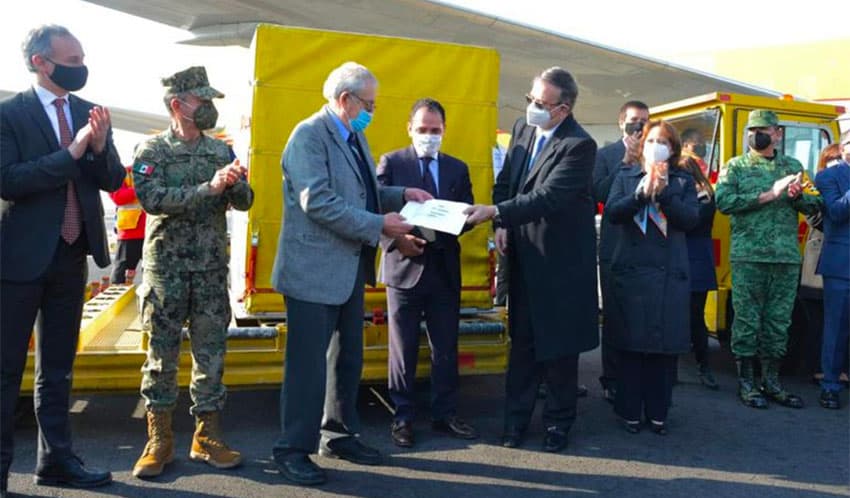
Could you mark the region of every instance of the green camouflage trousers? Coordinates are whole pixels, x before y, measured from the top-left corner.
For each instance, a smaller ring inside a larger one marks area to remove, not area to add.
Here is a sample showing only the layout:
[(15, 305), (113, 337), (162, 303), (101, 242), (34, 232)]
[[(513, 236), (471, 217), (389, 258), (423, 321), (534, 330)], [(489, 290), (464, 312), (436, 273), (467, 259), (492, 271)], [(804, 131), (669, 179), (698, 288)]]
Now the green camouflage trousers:
[(191, 414), (222, 410), (227, 392), (221, 381), (223, 373), (227, 329), (231, 316), (227, 282), (227, 268), (202, 272), (156, 273), (147, 271), (144, 275), (144, 282), (137, 291), (141, 301), (142, 328), (150, 337), (146, 360), (142, 368), (141, 395), (146, 399), (146, 408), (154, 410), (172, 408), (176, 405), (178, 393), (177, 377), (182, 329), (187, 320), (193, 360), (191, 373), (190, 394), (193, 404), (190, 409)]
[(799, 279), (799, 265), (782, 263), (764, 263), (732, 262), (732, 300), (734, 311), (731, 338), (732, 353), (738, 357), (781, 358), (785, 355), (791, 317)]

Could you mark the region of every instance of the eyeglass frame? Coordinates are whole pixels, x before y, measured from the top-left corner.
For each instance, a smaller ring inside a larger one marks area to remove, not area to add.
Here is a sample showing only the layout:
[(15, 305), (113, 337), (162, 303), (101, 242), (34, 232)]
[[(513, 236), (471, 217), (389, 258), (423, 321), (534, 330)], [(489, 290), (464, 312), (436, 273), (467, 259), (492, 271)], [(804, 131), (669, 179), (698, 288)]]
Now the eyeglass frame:
[(364, 107), (367, 112), (374, 112), (376, 108), (376, 104), (375, 100), (368, 100), (364, 99), (353, 92), (347, 93), (352, 96), (358, 100)]
[(550, 112), (559, 106), (567, 104), (565, 101), (560, 101), (556, 103), (548, 103), (540, 101), (529, 94), (526, 94), (525, 97), (527, 104), (533, 104), (539, 109), (550, 111)]

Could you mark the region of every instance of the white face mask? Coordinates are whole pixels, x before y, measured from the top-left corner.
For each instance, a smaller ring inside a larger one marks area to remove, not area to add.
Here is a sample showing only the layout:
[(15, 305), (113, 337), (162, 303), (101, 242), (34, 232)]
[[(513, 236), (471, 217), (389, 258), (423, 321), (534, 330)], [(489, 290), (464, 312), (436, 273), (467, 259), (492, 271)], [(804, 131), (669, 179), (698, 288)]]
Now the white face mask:
[(529, 126), (541, 127), (547, 124), (551, 119), (550, 111), (537, 107), (533, 102), (528, 105), (526, 112), (526, 121)]
[(670, 151), (668, 146), (663, 144), (651, 142), (646, 142), (643, 149), (643, 153), (642, 153), (645, 165), (654, 164), (658, 162), (666, 161), (670, 156)]
[(413, 133), (412, 136), (412, 142), (418, 156), (422, 157), (426, 156), (434, 158), (438, 153), (441, 147), (442, 135)]

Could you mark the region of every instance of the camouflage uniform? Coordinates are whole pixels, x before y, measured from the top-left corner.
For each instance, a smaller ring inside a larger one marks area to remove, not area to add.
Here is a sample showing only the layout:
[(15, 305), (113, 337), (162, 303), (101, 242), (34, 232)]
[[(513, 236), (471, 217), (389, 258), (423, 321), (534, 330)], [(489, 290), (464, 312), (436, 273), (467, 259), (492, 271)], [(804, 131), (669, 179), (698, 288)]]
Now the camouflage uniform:
[[(196, 145), (183, 142), (169, 129), (139, 145), (135, 154), (133, 171), (138, 199), (148, 215), (146, 238), (143, 253), (144, 281), (137, 291), (142, 300), (142, 327), (150, 336), (141, 389), (148, 409), (172, 409), (176, 403), (178, 393), (177, 376), (182, 326), (188, 320), (193, 359), (190, 392), (193, 402), (191, 414), (220, 411), (225, 401), (225, 388), (221, 382), (228, 324), (231, 316), (227, 282), (227, 238), (225, 213), (229, 206), (246, 211), (252, 205), (253, 192), (246, 180), (240, 180), (220, 195), (213, 194), (209, 183), (216, 171), (231, 162), (233, 154), (224, 142), (202, 134)], [(176, 93), (189, 91), (202, 98), (224, 97), (207, 85), (205, 71), (200, 75), (195, 67), (162, 81)]]
[(730, 256), (733, 280), (732, 297), (735, 316), (732, 328), (732, 351), (737, 356), (771, 358), (781, 358), (785, 355), (787, 336), (799, 275), (800, 255), (797, 237), (798, 213), (811, 214), (819, 210), (819, 197), (804, 193), (792, 200), (784, 194), (781, 199), (759, 205), (758, 197), (761, 193), (770, 190), (775, 182), (783, 177), (803, 171), (802, 166), (796, 159), (778, 154), (770, 161), (753, 150), (729, 161), (717, 185), (716, 194), (718, 210), (731, 216), (731, 245)]

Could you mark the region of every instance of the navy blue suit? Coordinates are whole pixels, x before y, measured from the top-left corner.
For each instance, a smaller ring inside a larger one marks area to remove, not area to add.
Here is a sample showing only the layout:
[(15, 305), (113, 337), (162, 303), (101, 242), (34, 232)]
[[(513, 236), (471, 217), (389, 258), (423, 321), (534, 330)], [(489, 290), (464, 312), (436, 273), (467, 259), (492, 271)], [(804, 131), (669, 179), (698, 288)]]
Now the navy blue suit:
[(821, 359), (823, 375), (822, 389), (838, 392), (841, 388), (839, 377), (848, 349), (848, 329), (850, 329), (850, 166), (845, 161), (838, 165), (821, 171), (816, 178), (816, 185), (823, 199), (823, 223), (824, 241), (816, 272), (823, 276), (824, 286), (824, 327)]
[[(0, 102), (0, 237), (0, 354), (2, 358), (2, 396), (0, 403), (2, 415), (2, 472), (5, 480), (13, 455), (14, 413), (26, 360), (29, 341), (38, 312), (35, 410), (40, 432), (38, 450), (39, 466), (61, 461), (72, 456), (68, 409), (72, 368), (78, 339), (87, 269), (87, 252), (101, 268), (110, 263), (99, 190), (113, 191), (119, 188), (126, 174), (109, 135), (105, 150), (97, 156), (89, 149), (79, 160), (74, 160), (66, 149), (61, 148), (44, 108), (35, 91), (31, 89)], [(60, 239), (68, 181), (74, 181), (83, 223), (82, 233), (73, 244)], [(67, 97), (75, 132), (87, 124), (89, 110), (95, 105), (71, 95)]]
[[(620, 236), (621, 227), (611, 222), (610, 217), (603, 210), (599, 237), (598, 252), (599, 275), (602, 300), (603, 323), (601, 337), (602, 374), (599, 379), (604, 389), (613, 388), (617, 378), (617, 350), (610, 344), (609, 335), (610, 321), (606, 305), (614, 302), (611, 293), (611, 262), (614, 249)], [(599, 203), (607, 204), (610, 191), (613, 183), (620, 170), (628, 166), (623, 163), (626, 148), (622, 138), (598, 150), (593, 171), (593, 193), (595, 201)]]
[[(414, 385), (419, 346), (420, 324), (424, 315), (431, 349), (431, 415), (433, 420), (444, 420), (456, 414), (458, 379), (457, 350), (461, 285), (460, 246), (455, 235), (437, 232), (435, 241), (427, 244), (422, 255), (408, 258), (394, 248), (392, 239), (382, 238), (381, 280), (387, 285), (389, 340), (389, 393), (396, 407), (395, 420), (412, 421), (415, 415)], [(381, 185), (425, 188), (420, 161), (411, 146), (381, 156), (377, 169), (378, 180)], [(467, 164), (441, 152), (438, 156), (437, 198), (471, 204), (474, 200)]]

